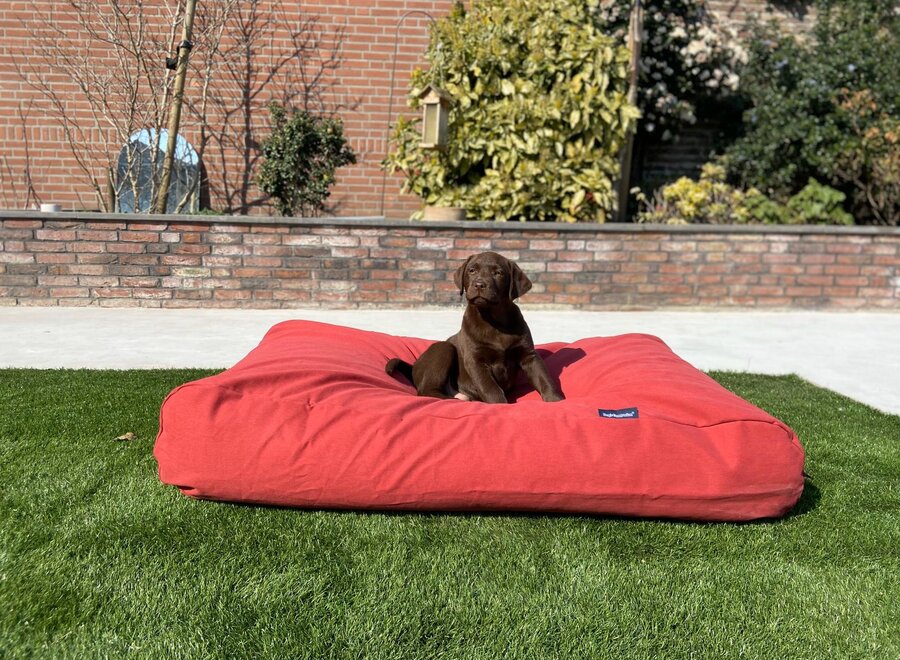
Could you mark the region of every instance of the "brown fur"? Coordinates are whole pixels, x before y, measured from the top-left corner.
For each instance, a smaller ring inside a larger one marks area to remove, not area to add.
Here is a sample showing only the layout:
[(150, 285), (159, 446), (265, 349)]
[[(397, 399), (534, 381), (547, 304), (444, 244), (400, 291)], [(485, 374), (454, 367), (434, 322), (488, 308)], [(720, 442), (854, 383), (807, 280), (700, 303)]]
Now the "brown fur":
[(411, 365), (397, 358), (391, 359), (386, 366), (387, 373), (400, 372), (415, 385), (418, 395), (442, 398), (456, 398), (494, 403), (506, 403), (520, 368), (545, 401), (560, 401), (563, 397), (535, 349), (529, 328), (514, 300), (531, 289), (532, 283), (515, 263), (496, 253), (486, 252), (469, 257), (454, 273), (454, 281), (468, 301), (460, 331), (445, 341), (433, 344)]

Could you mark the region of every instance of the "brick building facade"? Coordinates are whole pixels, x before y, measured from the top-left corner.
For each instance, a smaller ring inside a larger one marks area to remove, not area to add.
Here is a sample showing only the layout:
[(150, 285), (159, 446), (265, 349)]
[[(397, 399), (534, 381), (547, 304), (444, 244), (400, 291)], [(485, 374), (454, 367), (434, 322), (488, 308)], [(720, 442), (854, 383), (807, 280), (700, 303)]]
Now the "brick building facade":
[[(252, 173), (258, 157), (258, 143), (267, 132), (266, 102), (285, 97), (285, 89), (324, 68), (317, 101), (343, 118), (347, 136), (358, 157), (358, 164), (342, 169), (332, 194), (335, 215), (383, 215), (402, 219), (420, 207), (419, 199), (399, 195), (399, 179), (385, 176), (379, 166), (387, 150), (388, 122), (406, 110), (405, 93), (410, 70), (423, 64), (429, 20), (447, 14), (451, 0), (378, 0), (374, 2), (313, 0), (302, 4), (283, 0), (275, 20), (267, 13), (273, 4), (243, 0), (240, 18), (225, 31), (232, 46), (250, 34), (249, 46), (231, 50), (231, 67), (210, 77), (195, 69), (188, 79), (188, 97), (199, 95), (204, 80), (210, 79), (219, 104), (210, 113), (211, 130), (206, 132), (203, 162), (209, 181), (209, 206), (230, 213), (270, 213), (252, 181)], [(0, 168), (0, 208), (21, 208), (39, 201), (60, 203), (64, 209), (97, 209), (99, 204), (74, 156), (66, 147), (66, 137), (45, 99), (21, 77), (35, 78), (34, 67), (43, 68), (41, 49), (47, 42), (68, 44), (75, 55), (85, 55), (114, 71), (113, 53), (88, 44), (78, 25), (53, 0), (36, 0), (31, 3), (0, 2)], [(98, 138), (105, 126), (95, 125), (74, 81), (50, 74), (50, 83), (63, 99), (66, 113), (87, 131), (86, 146), (77, 154), (93, 168), (102, 188), (104, 175), (95, 162), (104, 142)], [(773, 16), (791, 25), (802, 24), (808, 2), (710, 0), (709, 7), (724, 24), (739, 25), (753, 12)], [(303, 60), (283, 63), (282, 73), (267, 81), (265, 69), (293, 47), (290, 30), (299, 38), (311, 38)], [(165, 38), (170, 20), (164, 9), (171, 4), (160, 2), (146, 4), (157, 33)], [(205, 139), (195, 118), (187, 110), (181, 133), (196, 146)], [(699, 158), (704, 147), (692, 139), (686, 143), (687, 151), (663, 156), (674, 162)], [(202, 43), (192, 56), (196, 68), (202, 65)], [(304, 31), (298, 28), (308, 19), (315, 19)]]

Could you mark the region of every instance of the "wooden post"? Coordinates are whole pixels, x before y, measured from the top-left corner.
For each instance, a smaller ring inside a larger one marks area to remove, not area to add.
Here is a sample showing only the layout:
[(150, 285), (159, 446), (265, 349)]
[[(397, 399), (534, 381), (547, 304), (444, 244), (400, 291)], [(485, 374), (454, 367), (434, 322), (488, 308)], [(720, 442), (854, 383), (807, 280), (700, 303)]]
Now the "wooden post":
[(167, 130), (167, 145), (164, 157), (163, 169), (155, 200), (153, 212), (160, 214), (167, 213), (167, 202), (176, 148), (189, 55), (193, 45), (190, 40), (192, 35), (192, 28), (196, 6), (196, 0), (188, 0), (186, 5), (182, 37), (182, 41), (179, 45), (176, 73), (173, 96), (169, 112), (169, 118)]
[[(636, 106), (638, 89), (642, 40), (643, 18), (643, 9), (640, 0), (635, 0), (632, 8), (629, 25), (628, 42), (631, 53), (631, 66), (628, 102)], [(626, 134), (625, 142), (620, 157), (620, 170), (617, 209), (617, 220), (624, 223), (626, 218), (630, 185), (630, 180), (635, 127)]]

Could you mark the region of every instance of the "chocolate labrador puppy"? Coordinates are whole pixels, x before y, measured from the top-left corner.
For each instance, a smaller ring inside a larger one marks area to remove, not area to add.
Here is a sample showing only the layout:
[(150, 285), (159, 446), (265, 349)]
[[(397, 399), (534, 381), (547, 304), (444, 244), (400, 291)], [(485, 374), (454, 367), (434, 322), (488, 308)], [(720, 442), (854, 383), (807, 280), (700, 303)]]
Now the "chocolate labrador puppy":
[(390, 359), (385, 367), (388, 374), (399, 372), (415, 385), (418, 395), (506, 404), (520, 367), (545, 401), (561, 401), (563, 397), (535, 350), (531, 334), (519, 308), (513, 301), (532, 288), (532, 283), (515, 263), (494, 252), (485, 252), (470, 257), (454, 274), (454, 281), (468, 301), (460, 331), (445, 341), (433, 344), (411, 365), (397, 358)]

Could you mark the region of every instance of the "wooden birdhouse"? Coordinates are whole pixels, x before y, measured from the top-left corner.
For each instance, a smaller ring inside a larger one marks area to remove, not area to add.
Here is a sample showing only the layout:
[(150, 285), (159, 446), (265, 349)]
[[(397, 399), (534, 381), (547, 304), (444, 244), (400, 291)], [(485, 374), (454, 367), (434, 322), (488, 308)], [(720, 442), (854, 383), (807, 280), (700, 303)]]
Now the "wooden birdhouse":
[(434, 149), (445, 147), (448, 141), (448, 121), (451, 97), (446, 91), (434, 86), (428, 86), (419, 96), (423, 110), (422, 135), (420, 147)]

